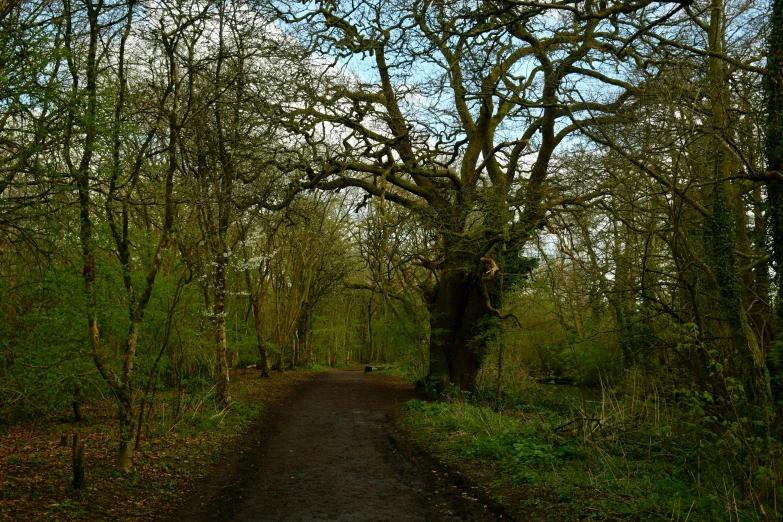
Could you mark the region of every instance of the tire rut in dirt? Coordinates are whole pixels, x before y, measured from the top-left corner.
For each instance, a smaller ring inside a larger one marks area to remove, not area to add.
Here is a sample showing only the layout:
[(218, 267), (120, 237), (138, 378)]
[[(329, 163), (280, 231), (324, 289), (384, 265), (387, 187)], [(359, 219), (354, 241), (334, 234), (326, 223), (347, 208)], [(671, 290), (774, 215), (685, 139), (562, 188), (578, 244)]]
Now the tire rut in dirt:
[(195, 492), (188, 515), (178, 514), (177, 520), (264, 521), (302, 522), (307, 521), (471, 521), (498, 520), (494, 514), (483, 507), (484, 503), (445, 479), (442, 470), (432, 469), (436, 464), (404, 441), (394, 428), (393, 421), (402, 402), (415, 396), (412, 388), (387, 377), (359, 372), (331, 371), (319, 375), (271, 408), (260, 422), (244, 439), (236, 457), (222, 466), (207, 484)]

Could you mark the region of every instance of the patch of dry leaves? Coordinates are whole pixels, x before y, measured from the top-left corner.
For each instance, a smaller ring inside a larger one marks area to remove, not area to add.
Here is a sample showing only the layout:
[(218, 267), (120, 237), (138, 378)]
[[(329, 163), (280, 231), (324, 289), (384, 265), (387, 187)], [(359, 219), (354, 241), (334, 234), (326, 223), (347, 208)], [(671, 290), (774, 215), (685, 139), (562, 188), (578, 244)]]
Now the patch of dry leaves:
[[(0, 434), (0, 520), (28, 521), (47, 520), (69, 521), (74, 520), (153, 520), (159, 514), (168, 510), (190, 481), (194, 481), (208, 472), (209, 466), (232, 449), (231, 440), (242, 435), (242, 430), (214, 428), (189, 434), (160, 428), (158, 437), (143, 439), (141, 448), (134, 458), (135, 471), (127, 476), (114, 471), (114, 462), (117, 440), (117, 424), (112, 403), (106, 403), (82, 408), (88, 421), (77, 424), (62, 415), (11, 426)], [(240, 371), (232, 374), (232, 393), (238, 402), (266, 404), (283, 396), (297, 384), (312, 377), (313, 373), (301, 371), (274, 374), (271, 380), (259, 380), (257, 372)], [(87, 488), (76, 492), (68, 485), (71, 478), (71, 437), (77, 431), (83, 440)], [(65, 447), (60, 443), (63, 437), (67, 439)]]

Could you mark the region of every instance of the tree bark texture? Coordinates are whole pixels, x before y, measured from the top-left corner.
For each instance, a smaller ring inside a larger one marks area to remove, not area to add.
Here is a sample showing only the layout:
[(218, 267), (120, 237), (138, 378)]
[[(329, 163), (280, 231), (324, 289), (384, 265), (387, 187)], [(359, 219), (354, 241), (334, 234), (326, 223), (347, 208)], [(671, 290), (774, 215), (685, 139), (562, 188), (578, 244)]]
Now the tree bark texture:
[[(774, 0), (772, 4), (772, 15), (769, 27), (766, 87), (767, 109), (766, 132), (766, 145), (767, 169), (775, 174), (767, 184), (768, 206), (768, 214), (767, 223), (772, 241), (772, 258), (776, 276), (777, 290), (774, 302), (775, 315), (774, 336), (777, 341), (783, 341), (783, 268), (783, 182), (780, 178), (783, 173), (783, 0)], [(778, 359), (783, 360), (783, 354), (778, 354)]]
[(72, 454), (72, 470), (73, 474), (72, 487), (77, 490), (79, 490), (83, 488), (85, 484), (85, 478), (83, 457), (84, 455), (83, 446), (79, 433), (73, 435)]
[[(736, 252), (739, 238), (735, 214), (732, 203), (733, 192), (730, 178), (737, 167), (722, 143), (729, 135), (730, 123), (728, 111), (730, 99), (727, 64), (716, 56), (711, 56), (708, 63), (710, 83), (713, 88), (711, 94), (711, 112), (712, 134), (708, 149), (712, 162), (714, 184), (710, 196), (711, 214), (708, 218), (711, 252), (709, 259), (718, 284), (721, 298), (725, 309), (734, 349), (741, 359), (745, 376), (746, 388), (750, 394), (750, 399), (765, 412), (771, 411), (772, 399), (769, 372), (756, 335), (751, 326), (742, 293), (742, 281)], [(709, 36), (710, 50), (716, 53), (723, 52), (723, 32), (724, 6), (722, 0), (713, 0)]]
[(215, 271), (215, 293), (213, 307), (213, 314), (215, 323), (216, 355), (216, 372), (217, 376), (216, 391), (216, 402), (219, 407), (223, 408), (231, 402), (229, 387), (229, 368), (227, 356), (226, 315), (226, 276), (227, 264), (223, 255), (222, 260), (218, 259)]
[(269, 355), (267, 350), (263, 332), (263, 322), (260, 299), (260, 296), (253, 296), (252, 307), (253, 317), (259, 355), (257, 366), (261, 373), (261, 378), (270, 378), (270, 364)]
[(489, 315), (480, 287), (471, 275), (466, 273), (462, 267), (456, 267), (452, 270), (446, 269), (441, 273), (440, 282), (430, 298), (430, 356), (429, 373), (427, 380), (429, 391), (436, 394), (446, 391), (449, 385), (455, 385), (464, 390), (472, 390), (486, 350), (486, 337), (481, 330), (487, 325), (483, 322)]

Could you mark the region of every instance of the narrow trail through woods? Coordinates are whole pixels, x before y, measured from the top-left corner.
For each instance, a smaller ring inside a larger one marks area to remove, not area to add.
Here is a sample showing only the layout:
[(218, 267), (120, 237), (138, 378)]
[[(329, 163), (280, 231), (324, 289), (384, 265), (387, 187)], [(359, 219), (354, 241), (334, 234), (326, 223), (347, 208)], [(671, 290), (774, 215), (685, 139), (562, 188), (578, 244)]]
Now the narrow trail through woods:
[(481, 521), (498, 519), (473, 488), (448, 475), (439, 465), (407, 443), (394, 427), (393, 420), (402, 402), (414, 397), (412, 387), (388, 376), (348, 371), (330, 371), (318, 375), (312, 380), (302, 384), (279, 403), (270, 405), (268, 412), (243, 439), (233, 458), (219, 465), (208, 481), (198, 486), (186, 501), (185, 508), (171, 520), (272, 521)]

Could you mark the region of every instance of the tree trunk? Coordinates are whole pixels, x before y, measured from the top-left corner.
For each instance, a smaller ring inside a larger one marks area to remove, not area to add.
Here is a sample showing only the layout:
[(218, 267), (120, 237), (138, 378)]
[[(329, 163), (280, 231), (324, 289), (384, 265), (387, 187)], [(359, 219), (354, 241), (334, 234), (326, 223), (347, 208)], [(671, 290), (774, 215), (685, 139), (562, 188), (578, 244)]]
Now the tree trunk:
[(294, 336), (291, 343), (291, 353), (290, 355), (288, 369), (293, 371), (295, 368), (295, 362), (298, 356), (299, 348), (299, 333), (298, 329), (294, 329)]
[[(767, 109), (766, 134), (766, 151), (767, 167), (770, 172), (778, 174), (767, 183), (768, 203), (768, 214), (767, 223), (772, 241), (772, 258), (776, 276), (776, 285), (777, 289), (774, 301), (775, 315), (773, 329), (774, 340), (783, 341), (783, 181), (779, 178), (783, 171), (783, 0), (773, 0), (770, 28), (769, 27), (766, 87)], [(776, 357), (779, 366), (783, 366), (783, 349), (779, 348)]]
[(438, 394), (446, 391), (449, 385), (455, 385), (466, 391), (472, 390), (485, 352), (488, 336), (481, 331), (487, 326), (484, 322), (489, 316), (485, 300), (477, 283), (460, 268), (444, 269), (441, 273), (440, 282), (430, 299), (430, 360), (427, 387), (431, 393)]
[(132, 459), (134, 454), (135, 416), (133, 410), (133, 402), (131, 393), (127, 390), (118, 397), (119, 423), (119, 448), (117, 457), (116, 466), (119, 471), (126, 472), (132, 471), (133, 467)]
[(307, 310), (305, 330), (305, 352), (307, 359), (310, 364), (314, 364), (312, 346), (312, 310), (310, 306), (308, 306)]
[[(760, 261), (755, 264), (753, 271), (753, 295), (750, 316), (755, 329), (758, 333), (762, 350), (765, 354), (769, 354), (772, 338), (772, 330), (773, 324), (771, 303), (770, 298), (771, 294), (770, 261)], [(752, 248), (757, 252), (765, 252), (767, 248), (766, 219), (762, 204), (761, 188), (757, 187), (753, 193), (753, 205), (754, 221), (752, 241)]]
[(372, 362), (374, 357), (374, 335), (372, 321), (373, 312), (372, 307), (372, 300), (369, 300), (367, 308), (367, 327), (368, 343), (367, 341), (368, 354), (366, 359), (366, 363)]
[[(772, 400), (769, 373), (756, 336), (751, 327), (742, 294), (742, 282), (736, 253), (738, 241), (737, 225), (731, 202), (733, 194), (730, 179), (736, 166), (722, 144), (723, 136), (728, 137), (730, 126), (728, 111), (729, 103), (729, 80), (725, 62), (716, 56), (711, 56), (708, 61), (710, 82), (713, 88), (711, 94), (711, 119), (713, 136), (708, 149), (712, 159), (714, 185), (710, 196), (712, 213), (708, 219), (711, 253), (709, 257), (726, 313), (733, 345), (742, 362), (745, 383), (752, 402), (760, 407), (766, 417), (771, 410)], [(723, 32), (724, 6), (722, 0), (713, 0), (709, 36), (710, 50), (717, 54), (723, 51)]]
[(261, 312), (261, 306), (258, 297), (254, 296), (252, 303), (252, 309), (258, 349), (259, 351), (259, 359), (257, 366), (261, 371), (261, 378), (270, 378), (270, 364), (268, 352), (266, 348), (266, 343), (263, 334), (263, 326)]
[(217, 373), (216, 400), (218, 407), (222, 408), (229, 404), (231, 400), (229, 389), (229, 369), (227, 357), (226, 318), (226, 309), (225, 305), (226, 295), (226, 270), (227, 268), (225, 260), (227, 256), (221, 255), (216, 267), (215, 286), (215, 295), (213, 309), (216, 331), (216, 369)]
[(77, 490), (79, 490), (83, 488), (85, 484), (85, 479), (83, 459), (83, 447), (79, 433), (73, 435), (72, 456), (72, 462), (73, 478), (72, 487)]
[(77, 384), (75, 387), (73, 399), (72, 403), (72, 407), (74, 414), (74, 422), (80, 422), (83, 420), (83, 416), (81, 412), (81, 406), (83, 398), (83, 394), (81, 385)]

